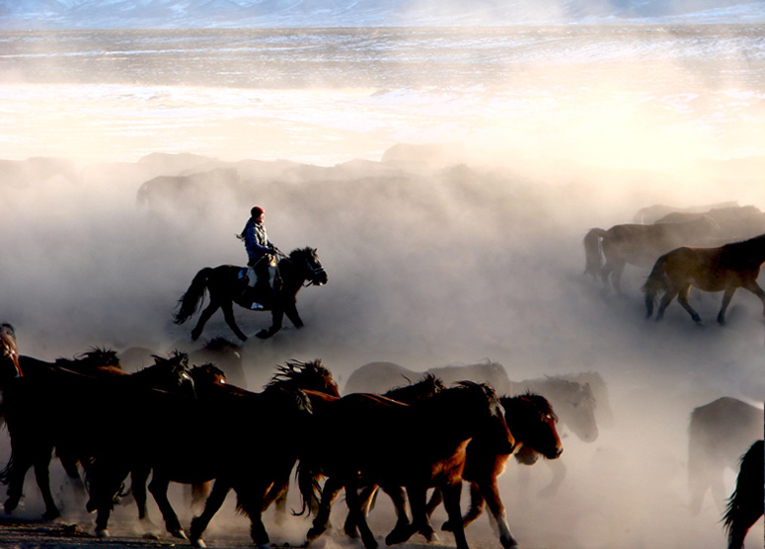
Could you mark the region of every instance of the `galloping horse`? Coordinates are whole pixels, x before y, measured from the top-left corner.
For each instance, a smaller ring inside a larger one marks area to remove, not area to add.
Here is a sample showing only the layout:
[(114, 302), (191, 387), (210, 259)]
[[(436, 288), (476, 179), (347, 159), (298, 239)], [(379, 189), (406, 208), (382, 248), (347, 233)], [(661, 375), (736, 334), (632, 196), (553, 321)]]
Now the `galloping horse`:
[[(511, 433), (516, 442), (516, 457), (519, 451), (526, 455), (532, 453), (553, 460), (558, 458), (563, 450), (555, 425), (558, 419), (547, 399), (540, 395), (528, 392), (514, 397), (501, 397), (500, 401), (505, 410), (505, 418)], [(479, 442), (468, 444), (466, 463), (463, 478), (470, 483), (471, 502), (469, 510), (463, 518), (464, 528), (480, 516), (486, 503), (499, 530), (502, 547), (509, 549), (516, 546), (506, 519), (505, 508), (500, 496), (497, 479), (504, 471), (510, 456), (498, 454)], [(442, 500), (440, 490), (435, 490), (428, 504), (428, 517)], [(452, 523), (448, 520), (441, 528), (446, 531), (451, 531)]]
[[(247, 309), (252, 302), (241, 295), (246, 285), (240, 278), (242, 267), (230, 265), (223, 265), (213, 268), (205, 267), (196, 274), (187, 290), (179, 301), (179, 310), (174, 316), (175, 324), (182, 324), (191, 318), (200, 308), (205, 292), (209, 293), (210, 303), (202, 312), (198, 321), (191, 333), (191, 338), (196, 341), (201, 334), (205, 324), (218, 309), (222, 309), (226, 323), (241, 341), (247, 341), (247, 336), (238, 328), (233, 312), (233, 302)], [(311, 248), (295, 249), (278, 262), (275, 297), (272, 303), (264, 302), (264, 310), (270, 310), (272, 314), (272, 326), (257, 333), (257, 337), (264, 339), (270, 337), (280, 330), (282, 326), (283, 314), (287, 316), (296, 328), (302, 327), (303, 323), (296, 309), (296, 296), (305, 283), (320, 286), (327, 283), (328, 278), (315, 249)]]
[(744, 545), (744, 540), (749, 529), (763, 514), (763, 501), (765, 493), (763, 488), (764, 480), (763, 462), (764, 458), (763, 440), (758, 440), (741, 456), (735, 489), (729, 500), (726, 512), (723, 518), (724, 526), (728, 536), (728, 549), (742, 549)]
[(763, 409), (731, 397), (722, 397), (707, 404), (694, 408), (690, 416), (689, 427), (688, 466), (691, 511), (697, 515), (701, 510), (706, 491), (711, 490), (713, 501), (719, 508), (723, 507), (725, 498), (724, 475), (726, 469), (736, 470), (739, 458), (754, 441), (763, 436)]
[[(624, 224), (616, 225), (607, 230), (596, 228), (591, 229), (584, 238), (586, 261), (585, 273), (600, 278), (606, 287), (610, 281), (616, 292), (621, 292), (620, 282), (626, 263), (640, 267), (651, 267), (659, 256), (683, 245), (702, 245), (720, 229), (710, 217), (703, 216), (698, 219), (686, 222), (648, 225), (634, 224)], [(606, 260), (603, 266), (603, 256)]]
[(318, 513), (306, 537), (313, 541), (327, 529), (332, 497), (326, 497), (344, 487), (351, 521), (357, 525), (366, 549), (376, 549), (378, 544), (366, 520), (358, 491), (360, 484), (376, 484), (389, 492), (405, 486), (412, 513), (413, 522), (395, 529), (386, 536), (387, 545), (404, 542), (417, 532), (424, 533), (430, 528), (426, 513), (426, 492), (429, 487), (439, 486), (443, 492), (446, 510), (452, 522), (457, 548), (467, 549), (460, 508), (460, 495), (467, 445), (472, 440), (480, 439), (498, 454), (510, 454), (515, 444), (504, 418), (504, 411), (495, 392), (487, 385), (463, 381), (459, 386), (444, 390), (427, 399), (408, 405), (377, 395), (355, 393), (327, 403), (323, 412), (315, 415), (316, 425), (310, 431), (312, 438), (300, 460), (299, 471), (301, 493), (306, 503), (315, 501), (315, 483), (304, 480), (322, 474), (327, 476)]
[(697, 324), (701, 324), (701, 318), (688, 302), (688, 296), (691, 286), (707, 292), (724, 291), (721, 308), (717, 316), (717, 323), (725, 324), (725, 313), (737, 288), (744, 288), (758, 297), (763, 305), (763, 312), (765, 316), (765, 292), (756, 281), (765, 258), (765, 233), (750, 239), (713, 248), (703, 248), (683, 247), (677, 248), (659, 257), (643, 287), (648, 319), (652, 316), (655, 303), (660, 293), (663, 293), (656, 315), (657, 320), (662, 318), (666, 308), (676, 296), (678, 301)]

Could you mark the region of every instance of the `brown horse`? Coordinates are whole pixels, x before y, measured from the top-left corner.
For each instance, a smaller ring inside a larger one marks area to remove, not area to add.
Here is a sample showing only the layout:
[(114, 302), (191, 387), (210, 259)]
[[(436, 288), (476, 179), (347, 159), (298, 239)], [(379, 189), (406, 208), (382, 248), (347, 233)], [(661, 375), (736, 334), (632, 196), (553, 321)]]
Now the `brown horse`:
[[(173, 319), (176, 324), (182, 324), (191, 318), (201, 306), (205, 293), (209, 293), (210, 303), (202, 312), (198, 321), (191, 333), (191, 338), (197, 341), (206, 323), (218, 309), (222, 309), (226, 323), (240, 340), (244, 341), (248, 338), (238, 327), (233, 312), (233, 302), (247, 309), (253, 301), (244, 295), (248, 284), (239, 277), (244, 268), (231, 265), (222, 265), (215, 268), (205, 267), (196, 274), (187, 290), (179, 301), (179, 308)], [(303, 323), (296, 309), (296, 296), (305, 283), (320, 286), (327, 283), (328, 278), (315, 249), (311, 248), (295, 249), (278, 262), (275, 296), (271, 303), (264, 299), (265, 310), (270, 310), (272, 314), (272, 326), (257, 333), (257, 337), (264, 339), (272, 336), (282, 328), (283, 315), (286, 315), (296, 328), (302, 327)]]
[(648, 319), (652, 316), (659, 294), (663, 293), (656, 315), (657, 320), (662, 318), (666, 308), (676, 296), (678, 301), (698, 325), (702, 323), (699, 314), (688, 304), (688, 296), (691, 286), (707, 292), (724, 291), (722, 303), (716, 322), (725, 324), (725, 313), (737, 288), (744, 288), (758, 297), (762, 303), (765, 316), (765, 292), (756, 281), (765, 258), (765, 234), (754, 238), (713, 248), (701, 248), (683, 247), (677, 248), (659, 257), (643, 287)]
[[(596, 228), (591, 229), (584, 238), (586, 261), (585, 273), (600, 278), (605, 286), (610, 282), (616, 292), (621, 292), (620, 281), (626, 264), (642, 267), (651, 267), (659, 256), (680, 246), (689, 245), (700, 245), (706, 243), (719, 229), (716, 223), (707, 216), (687, 222), (646, 225), (638, 224), (624, 224), (616, 225), (607, 230)], [(605, 265), (602, 263), (605, 256)]]
[[(459, 500), (467, 446), (471, 440), (482, 439), (499, 454), (510, 454), (515, 444), (504, 418), (504, 411), (495, 392), (487, 385), (463, 381), (459, 386), (447, 389), (427, 399), (408, 405), (377, 395), (351, 394), (327, 403), (323, 412), (314, 416), (316, 425), (311, 429), (312, 439), (300, 461), (299, 474), (301, 493), (305, 502), (314, 502), (316, 485), (305, 480), (321, 473), (328, 477), (324, 490), (344, 488), (351, 521), (357, 525), (366, 549), (375, 549), (378, 545), (364, 514), (358, 490), (361, 483), (378, 485), (389, 492), (405, 487), (411, 509), (413, 521), (395, 529), (386, 536), (387, 545), (404, 542), (417, 532), (425, 532), (430, 528), (426, 513), (426, 494), (428, 487), (441, 487), (447, 512), (454, 526), (453, 531), (458, 549), (467, 549), (468, 545), (464, 534)], [(319, 537), (327, 528), (332, 498), (322, 497), (319, 510), (307, 535), (310, 541)]]
[[(168, 532), (179, 538), (187, 537), (167, 496), (169, 482), (197, 485), (216, 479), (202, 515), (193, 520), (190, 533), (194, 545), (203, 546), (202, 535), (207, 525), (231, 489), (235, 489), (241, 498), (251, 487), (241, 485), (239, 475), (251, 475), (250, 471), (226, 470), (228, 463), (226, 456), (217, 456), (215, 447), (199, 452), (199, 460), (192, 456), (183, 457), (183, 450), (193, 452), (188, 446), (194, 444), (194, 436), (187, 442), (179, 443), (177, 448), (153, 451), (150, 447), (140, 450), (144, 458), (137, 461), (144, 464), (141, 479), (133, 478), (133, 485), (141, 489), (152, 471), (152, 478), (149, 488), (162, 513)], [(221, 370), (209, 365), (191, 368), (191, 374), (196, 382), (196, 396), (203, 410), (220, 405), (221, 411), (210, 412), (219, 421), (231, 421), (218, 414), (242, 406), (249, 409), (250, 404), (258, 409), (257, 414), (263, 414), (259, 421), (268, 422), (269, 408), (257, 404), (258, 400), (270, 401), (277, 392), (299, 394), (301, 400), (306, 398), (305, 407), (311, 408), (302, 389), (319, 391), (339, 398), (337, 384), (319, 359), (308, 362), (290, 361), (279, 367), (263, 393), (254, 393), (224, 382)], [(270, 426), (254, 427), (255, 432), (268, 433), (267, 441), (286, 445), (285, 454), (274, 452), (280, 460), (276, 465), (268, 458), (255, 459), (254, 463), (266, 464), (274, 469), (257, 474), (264, 475), (255, 488), (260, 507), (257, 512), (247, 504), (247, 511), (252, 522), (253, 541), (266, 544), (268, 537), (260, 519), (260, 513), (275, 496), (270, 496), (273, 485), (279, 485), (284, 477), (288, 479), (296, 458), (287, 450), (296, 446), (291, 437), (300, 433), (280, 433), (276, 427)], [(97, 522), (99, 531), (106, 531), (110, 510), (102, 501)], [(116, 466), (121, 456), (113, 455), (103, 459), (95, 476), (102, 474), (103, 469)], [(198, 428), (214, 427), (205, 416)], [(227, 441), (227, 445), (244, 443), (249, 439), (245, 436), (241, 442)], [(161, 408), (162, 414), (173, 414), (172, 410)], [(102, 477), (95, 480), (96, 485), (104, 481)], [(245, 464), (236, 463), (231, 466), (241, 467)], [(180, 406), (195, 407), (183, 402)], [(173, 419), (161, 417), (160, 422)], [(212, 437), (216, 440), (219, 436), (216, 432)], [(113, 479), (112, 489), (117, 485)], [(228, 429), (237, 429), (234, 424)]]
[(713, 501), (719, 508), (723, 507), (725, 498), (724, 475), (726, 470), (736, 471), (739, 458), (753, 442), (762, 436), (764, 417), (762, 409), (732, 397), (722, 397), (707, 404), (694, 408), (690, 416), (689, 427), (688, 466), (688, 476), (691, 499), (691, 511), (695, 514), (699, 514), (707, 491), (711, 491)]
[(727, 509), (723, 519), (725, 529), (728, 535), (728, 549), (744, 549), (744, 540), (750, 528), (763, 514), (763, 501), (765, 496), (763, 463), (765, 458), (763, 448), (764, 440), (758, 440), (741, 456), (739, 470), (734, 491), (729, 499)]
[[(501, 397), (500, 401), (505, 410), (505, 419), (512, 435), (516, 442), (516, 457), (520, 451), (525, 455), (542, 455), (549, 460), (557, 459), (563, 451), (561, 442), (556, 429), (557, 417), (547, 399), (542, 396), (528, 392), (514, 397)], [(465, 528), (483, 513), (484, 504), (487, 504), (499, 531), (500, 542), (505, 549), (518, 546), (510, 532), (504, 505), (500, 496), (497, 479), (504, 471), (510, 455), (498, 454), (478, 441), (468, 445), (466, 462), (463, 478), (470, 483), (471, 502), (469, 510), (462, 520)], [(435, 490), (428, 504), (428, 517), (441, 502), (442, 498), (439, 490)], [(448, 521), (441, 528), (446, 531), (451, 531), (452, 523)]]

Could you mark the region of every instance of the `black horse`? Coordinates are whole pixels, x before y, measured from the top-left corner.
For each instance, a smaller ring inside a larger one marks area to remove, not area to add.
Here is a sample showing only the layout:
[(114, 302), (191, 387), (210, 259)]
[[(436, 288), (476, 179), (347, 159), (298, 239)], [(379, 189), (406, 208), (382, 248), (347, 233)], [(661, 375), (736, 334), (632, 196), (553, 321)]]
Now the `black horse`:
[[(246, 294), (247, 283), (239, 277), (243, 267), (228, 265), (222, 265), (214, 268), (206, 267), (199, 271), (195, 276), (186, 292), (179, 301), (179, 310), (174, 316), (174, 323), (179, 324), (186, 322), (199, 310), (206, 290), (209, 294), (210, 303), (202, 312), (197, 324), (191, 333), (192, 340), (197, 340), (201, 334), (205, 324), (218, 309), (222, 308), (226, 322), (240, 340), (246, 341), (247, 337), (238, 327), (234, 317), (232, 304), (236, 303), (245, 308), (249, 308), (253, 299)], [(294, 250), (278, 262), (274, 298), (260, 301), (264, 306), (264, 310), (272, 311), (272, 326), (257, 333), (257, 337), (264, 339), (272, 336), (281, 329), (283, 316), (285, 313), (296, 328), (302, 327), (303, 323), (298, 314), (296, 307), (296, 295), (304, 284), (322, 285), (327, 283), (328, 278), (315, 249), (308, 247)]]

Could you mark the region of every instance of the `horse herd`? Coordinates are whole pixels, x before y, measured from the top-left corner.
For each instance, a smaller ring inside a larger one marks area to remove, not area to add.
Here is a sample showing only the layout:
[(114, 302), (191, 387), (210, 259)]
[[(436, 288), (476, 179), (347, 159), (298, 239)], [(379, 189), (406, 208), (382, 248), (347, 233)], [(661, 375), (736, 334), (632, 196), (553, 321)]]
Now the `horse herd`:
[(765, 214), (753, 206), (741, 207), (737, 205), (711, 209), (700, 213), (672, 212), (650, 223), (632, 223), (616, 225), (607, 230), (596, 228), (589, 230), (584, 239), (586, 261), (585, 272), (601, 279), (605, 286), (611, 285), (615, 291), (621, 292), (620, 280), (626, 264), (653, 268), (642, 288), (648, 317), (652, 317), (657, 300), (656, 320), (661, 319), (666, 309), (675, 297), (696, 323), (702, 324), (701, 317), (687, 301), (692, 286), (706, 292), (724, 291), (721, 307), (717, 316), (717, 322), (724, 325), (726, 311), (736, 290), (740, 288), (748, 290), (761, 300), (765, 316), (765, 292), (756, 281), (765, 258)]
[[(132, 493), (141, 523), (147, 522), (147, 487), (161, 512), (168, 533), (205, 547), (204, 532), (233, 489), (239, 509), (249, 518), (252, 542), (260, 546), (270, 541), (262, 515), (273, 503), (277, 520), (287, 515), (287, 495), (294, 471), (303, 513), (313, 517), (305, 538), (309, 543), (325, 533), (332, 505), (343, 490), (348, 511), (343, 531), (372, 549), (379, 545), (367, 519), (376, 491), (387, 493), (396, 511), (396, 524), (384, 539), (388, 545), (405, 542), (417, 533), (433, 541), (432, 513), (442, 502), (448, 519), (441, 529), (452, 532), (458, 549), (469, 548), (464, 529), (488, 507), (503, 548), (516, 548), (497, 481), (513, 454), (519, 464), (532, 465), (541, 455), (549, 465), (562, 463), (561, 427), (591, 443), (612, 419), (606, 384), (596, 373), (510, 381), (502, 365), (493, 362), (415, 372), (392, 363), (371, 363), (358, 369), (348, 378), (343, 397), (330, 371), (319, 360), (281, 364), (260, 393), (227, 382), (224, 372), (212, 363), (189, 365), (189, 355), (176, 351), (132, 373), (123, 370), (117, 352), (95, 348), (76, 358), (48, 362), (19, 354), (12, 326), (0, 326), (2, 413), (10, 434), (11, 456), (0, 478), (8, 486), (4, 509), (10, 515), (20, 503), (27, 471), (32, 467), (45, 507), (44, 520), (61, 516), (50, 486), (49, 467), (54, 454), (75, 487), (87, 500), (84, 507), (95, 514), (96, 536), (106, 537), (114, 505)], [(755, 417), (758, 412), (737, 409), (735, 403), (723, 399), (693, 412), (691, 452), (707, 455), (690, 472), (708, 479), (723, 458), (728, 467), (731, 459), (703, 442), (721, 436), (713, 418), (741, 424), (743, 415)], [(751, 467), (749, 457), (739, 476), (759, 474), (759, 483), (741, 480), (725, 515), (732, 547), (740, 547), (746, 532), (757, 517), (750, 486), (762, 486), (762, 467)], [(185, 530), (167, 494), (171, 482), (189, 485), (205, 506)], [(459, 491), (464, 481), (470, 486), (470, 508), (462, 517)], [(553, 494), (565, 477), (565, 468), (557, 470), (545, 492)], [(703, 498), (706, 488), (699, 480), (693, 489)], [(757, 502), (762, 513), (762, 491)]]

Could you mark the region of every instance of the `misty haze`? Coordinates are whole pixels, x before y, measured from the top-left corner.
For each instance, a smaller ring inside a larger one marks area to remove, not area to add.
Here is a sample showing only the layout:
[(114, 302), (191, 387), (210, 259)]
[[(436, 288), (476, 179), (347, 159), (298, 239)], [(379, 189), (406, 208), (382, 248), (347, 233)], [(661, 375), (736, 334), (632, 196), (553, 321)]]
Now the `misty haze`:
[[(270, 325), (270, 315), (234, 308), (238, 324), (249, 337), (242, 349), (248, 388), (257, 392), (284, 361), (320, 358), (343, 387), (354, 369), (373, 361), (393, 362), (414, 371), (490, 361), (502, 364), (511, 380), (597, 371), (607, 383), (614, 420), (588, 443), (561, 427), (567, 476), (554, 497), (539, 496), (553, 474), (543, 460), (529, 468), (511, 462), (499, 482), (511, 527), (522, 548), (723, 548), (722, 505), (708, 492), (698, 515), (691, 512), (688, 485), (688, 423), (692, 410), (725, 395), (762, 407), (765, 396), (765, 327), (760, 300), (742, 289), (734, 295), (724, 327), (714, 322), (723, 295), (691, 291), (690, 301), (705, 323), (697, 327), (676, 301), (661, 321), (647, 320), (641, 289), (650, 269), (627, 265), (620, 296), (585, 274), (583, 238), (589, 229), (633, 222), (640, 209), (659, 204), (701, 210), (728, 202), (765, 209), (765, 138), (765, 53), (760, 26), (608, 27), (460, 30), (175, 31), (9, 32), (0, 34), (0, 134), (1, 320), (15, 326), (20, 353), (48, 360), (77, 355), (93, 347), (146, 348), (164, 355), (175, 349), (191, 350), (217, 335), (239, 343), (218, 311), (196, 344), (188, 336), (197, 318), (178, 326), (171, 321), (177, 302), (200, 268), (248, 261), (239, 234), (254, 204), (265, 208), (269, 237), (284, 253), (308, 246), (316, 248), (329, 277), (328, 285), (301, 289), (296, 303), (306, 327), (296, 331), (289, 322), (269, 341), (253, 336)], [(230, 505), (211, 524), (208, 541), (248, 542), (247, 523)], [(278, 528), (265, 518), (273, 543), (302, 543), (309, 522), (298, 517)], [(476, 548), (501, 548), (484, 515), (467, 529), (468, 541)], [(38, 517), (42, 506), (30, 476), (20, 517)], [(386, 534), (393, 522), (387, 500), (371, 515), (376, 534)], [(91, 518), (70, 502), (63, 518), (91, 532)], [(118, 510), (114, 528), (135, 532), (133, 508)], [(747, 547), (757, 547), (763, 538), (762, 520), (749, 532)], [(735, 471), (725, 472), (726, 493), (734, 488)], [(452, 534), (439, 532), (441, 545), (453, 547)], [(323, 537), (328, 549), (350, 543)], [(176, 509), (189, 514), (178, 489)], [(54, 460), (53, 483), (64, 482)], [(416, 536), (404, 548), (425, 543)], [(446, 514), (433, 517), (438, 529)]]

